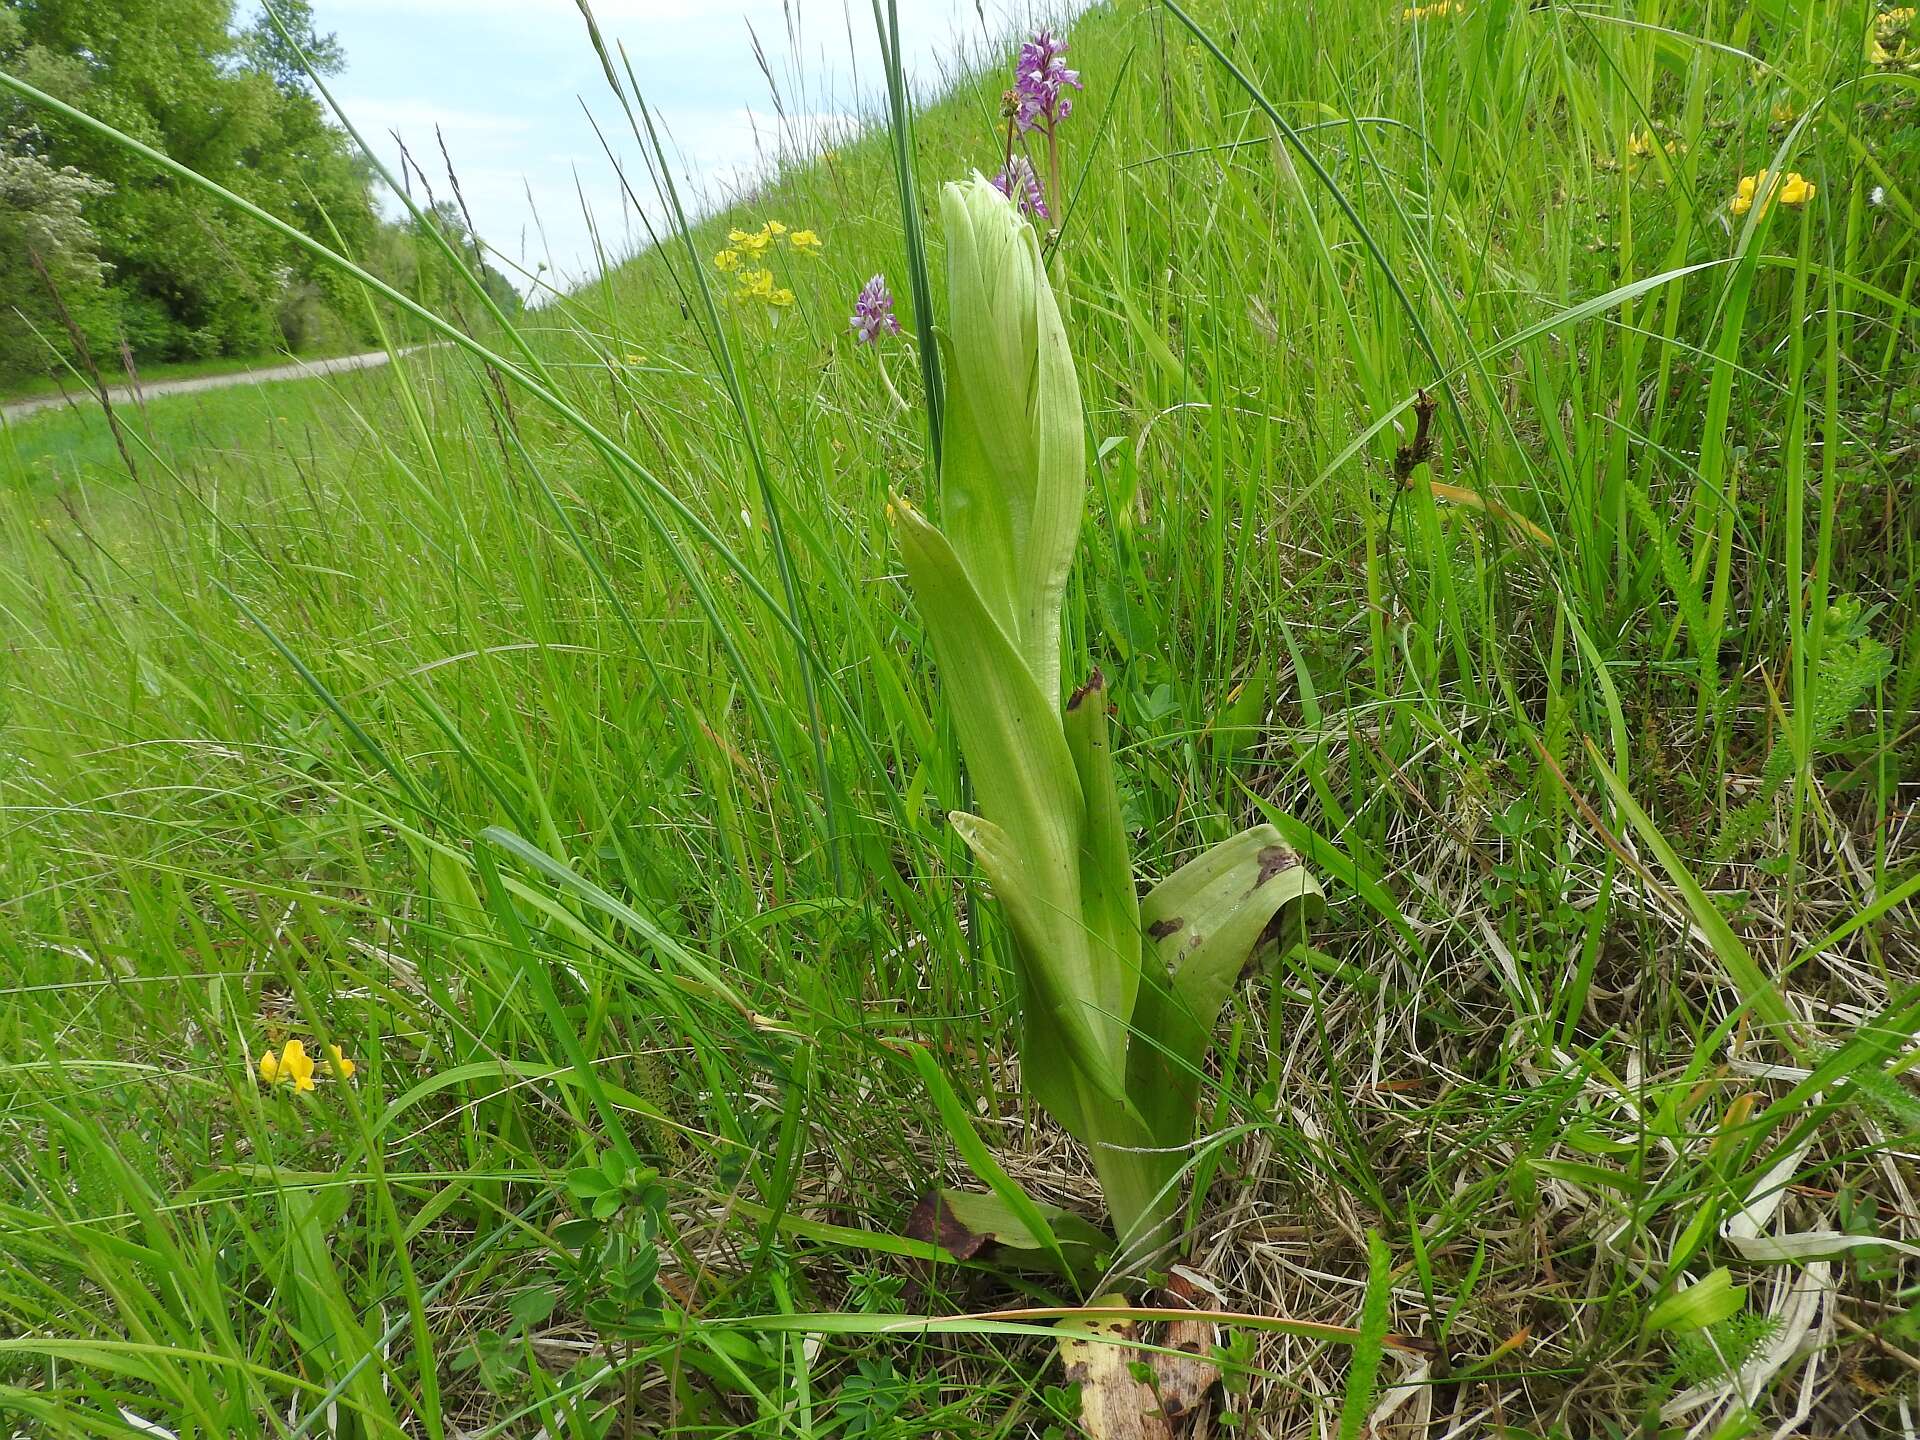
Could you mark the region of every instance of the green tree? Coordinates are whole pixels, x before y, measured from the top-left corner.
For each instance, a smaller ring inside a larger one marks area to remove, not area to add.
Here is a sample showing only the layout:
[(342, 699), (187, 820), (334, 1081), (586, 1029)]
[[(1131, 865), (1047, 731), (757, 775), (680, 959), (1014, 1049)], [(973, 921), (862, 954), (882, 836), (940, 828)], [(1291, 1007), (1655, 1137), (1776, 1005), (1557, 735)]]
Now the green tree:
[(0, 301), (11, 313), (0, 327), (0, 376), (42, 370), (66, 343), (60, 307), (84, 327), (97, 325), (106, 300), (96, 238), (83, 213), (85, 203), (105, 191), (105, 185), (70, 168), (57, 167), (20, 144), (0, 148)]
[[(343, 59), (333, 37), (316, 35), (306, 0), (279, 5), (284, 29), (261, 14), (239, 25), (233, 0), (0, 0), (0, 67), (158, 149), (308, 232), (327, 238), (336, 229), (350, 247), (367, 243), (377, 226), (366, 170), (315, 98), (298, 58), (304, 51), (319, 70), (337, 69)], [(0, 101), (0, 141), (12, 155), (31, 154), (104, 183), (84, 197), (83, 210), (106, 268), (106, 303), (92, 319), (146, 359), (258, 353), (288, 339), (282, 317), (309, 311), (315, 296), (327, 311), (346, 311), (335, 278), (312, 265), (301, 250), (160, 174), (135, 154), (83, 127), (11, 99)]]

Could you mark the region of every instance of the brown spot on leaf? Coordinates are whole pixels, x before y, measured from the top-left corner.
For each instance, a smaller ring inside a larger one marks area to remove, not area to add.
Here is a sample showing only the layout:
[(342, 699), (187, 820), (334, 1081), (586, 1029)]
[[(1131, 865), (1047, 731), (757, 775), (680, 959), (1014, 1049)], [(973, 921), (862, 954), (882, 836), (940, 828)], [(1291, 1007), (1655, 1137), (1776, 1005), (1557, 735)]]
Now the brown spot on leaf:
[(1096, 667), (1086, 682), (1071, 693), (1066, 707), (1067, 711), (1074, 711), (1091, 694), (1104, 693), (1105, 685), (1103, 673)]
[(1178, 932), (1184, 923), (1183, 917), (1174, 916), (1161, 919), (1148, 927), (1148, 936), (1155, 941), (1161, 941)]
[(938, 1245), (958, 1260), (972, 1260), (989, 1242), (989, 1235), (970, 1230), (951, 1213), (938, 1190), (931, 1190), (922, 1196), (908, 1218), (905, 1228), (906, 1238)]
[[(1212, 1321), (1197, 1319), (1169, 1321), (1161, 1344), (1181, 1354), (1157, 1354), (1152, 1357), (1160, 1405), (1175, 1434), (1205, 1434), (1210, 1398), (1221, 1377), (1213, 1357), (1219, 1331)], [(1174, 1309), (1203, 1309), (1218, 1306), (1218, 1298), (1207, 1296), (1180, 1266), (1171, 1271), (1162, 1296), (1163, 1304)]]
[(1283, 845), (1270, 845), (1261, 850), (1258, 857), (1259, 867), (1255, 888), (1265, 884), (1279, 873), (1299, 866), (1301, 861), (1293, 851)]

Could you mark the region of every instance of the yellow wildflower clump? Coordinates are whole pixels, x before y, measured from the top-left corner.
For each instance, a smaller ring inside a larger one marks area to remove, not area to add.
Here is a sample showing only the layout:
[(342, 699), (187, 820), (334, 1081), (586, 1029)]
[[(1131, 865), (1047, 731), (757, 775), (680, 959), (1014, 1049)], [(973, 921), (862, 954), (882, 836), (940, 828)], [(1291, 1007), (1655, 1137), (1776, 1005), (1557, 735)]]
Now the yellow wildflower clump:
[(1426, 5), (1413, 5), (1402, 10), (1401, 18), (1406, 21), (1444, 18), (1465, 12), (1465, 5), (1459, 0), (1434, 0)]
[[(287, 1088), (297, 1093), (314, 1091), (315, 1063), (300, 1039), (287, 1040), (278, 1055), (270, 1049), (260, 1057), (257, 1068), (260, 1078), (266, 1085)], [(356, 1067), (353, 1061), (345, 1057), (338, 1045), (328, 1046), (330, 1071), (341, 1081), (350, 1078), (355, 1072)]]
[(818, 257), (823, 249), (821, 237), (811, 228), (794, 229), (778, 219), (768, 219), (754, 232), (733, 228), (728, 235), (729, 245), (714, 256), (713, 262), (716, 269), (731, 276), (734, 282), (732, 297), (736, 303), (745, 304), (757, 302), (777, 310), (792, 307), (796, 301), (795, 292), (789, 287), (777, 285), (774, 271), (767, 267), (768, 251), (780, 243), (800, 254)]
[(1869, 47), (1869, 61), (1876, 66), (1890, 66), (1920, 63), (1920, 58), (1911, 55), (1916, 6), (1904, 6), (1887, 10), (1876, 17)]
[(735, 228), (728, 232), (729, 245), (750, 256), (758, 256), (766, 250), (772, 239), (772, 232), (763, 226), (759, 231), (749, 232)]
[(1791, 207), (1802, 206), (1815, 196), (1817, 187), (1798, 172), (1788, 172), (1782, 177), (1770, 176), (1769, 171), (1763, 170), (1754, 175), (1742, 177), (1730, 202), (1730, 211), (1737, 216), (1745, 216), (1758, 203), (1761, 215), (1765, 213), (1767, 206), (1777, 199), (1780, 204)]
[(716, 254), (713, 262), (717, 270), (732, 275), (734, 282), (733, 299), (739, 303), (757, 302), (779, 309), (789, 308), (796, 303), (796, 294), (790, 287), (776, 285), (774, 272), (763, 263), (770, 249), (781, 243), (796, 253), (817, 258), (823, 251), (823, 240), (812, 228), (794, 229), (778, 219), (767, 219), (757, 231), (729, 230), (729, 246)]
[[(1655, 152), (1657, 143), (1655, 137), (1649, 132), (1635, 130), (1629, 135), (1628, 148), (1630, 156), (1637, 160), (1651, 157)], [(1684, 143), (1676, 139), (1669, 139), (1657, 147), (1670, 157), (1676, 158), (1685, 154), (1687, 149)]]

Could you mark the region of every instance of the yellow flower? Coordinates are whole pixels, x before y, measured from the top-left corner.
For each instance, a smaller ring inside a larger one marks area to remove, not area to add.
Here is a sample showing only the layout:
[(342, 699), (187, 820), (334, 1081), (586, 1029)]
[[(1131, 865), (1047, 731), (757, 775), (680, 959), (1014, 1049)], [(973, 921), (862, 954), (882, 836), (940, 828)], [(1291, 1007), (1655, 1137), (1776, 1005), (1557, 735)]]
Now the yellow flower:
[(730, 230), (728, 238), (731, 245), (750, 255), (757, 255), (764, 251), (772, 239), (771, 231), (764, 227), (756, 232), (747, 232), (737, 229)]
[(1745, 215), (1759, 202), (1763, 215), (1768, 204), (1776, 197), (1783, 205), (1798, 206), (1810, 200), (1816, 194), (1816, 186), (1797, 172), (1789, 172), (1782, 178), (1772, 179), (1765, 169), (1755, 175), (1742, 178), (1730, 203), (1732, 214)]
[(774, 276), (769, 269), (755, 269), (743, 272), (740, 277), (743, 292), (748, 295), (762, 297), (769, 296), (773, 289)]
[(297, 1092), (314, 1090), (314, 1063), (307, 1054), (302, 1040), (294, 1039), (287, 1041), (278, 1057), (269, 1051), (261, 1057), (258, 1068), (262, 1080), (270, 1085), (283, 1085)]
[(636, 354), (630, 353), (623, 356), (622, 363), (631, 366), (639, 366), (646, 364), (646, 357), (641, 354)]
[(1415, 20), (1441, 18), (1463, 12), (1464, 6), (1455, 0), (1433, 0), (1433, 3), (1408, 7), (1402, 11), (1402, 20)]
[(724, 272), (728, 272), (737, 268), (741, 262), (741, 256), (738, 250), (733, 248), (725, 248), (716, 253), (713, 259), (713, 263), (716, 268)]
[(1916, 14), (1916, 6), (1906, 6), (1892, 9), (1878, 16), (1875, 23), (1876, 34), (1884, 38), (1911, 24)]
[(1654, 141), (1650, 134), (1636, 130), (1630, 133), (1628, 148), (1631, 155), (1638, 157), (1647, 157), (1653, 153)]
[(788, 238), (788, 242), (793, 249), (806, 253), (818, 254), (822, 247), (821, 238), (811, 229), (792, 231)]
[(1771, 108), (1770, 114), (1772, 121), (1776, 124), (1790, 124), (1798, 118), (1799, 112), (1791, 99), (1786, 99), (1775, 103)]
[(790, 289), (782, 287), (771, 291), (766, 297), (769, 303), (776, 306), (785, 307), (791, 306), (795, 300), (794, 292)]
[(764, 223), (763, 230), (772, 236), (779, 236), (787, 233), (788, 228), (784, 223), (777, 220), (769, 220)]
[(1872, 44), (1869, 58), (1871, 63), (1877, 66), (1892, 65), (1896, 60), (1896, 55), (1888, 50), (1877, 38)]

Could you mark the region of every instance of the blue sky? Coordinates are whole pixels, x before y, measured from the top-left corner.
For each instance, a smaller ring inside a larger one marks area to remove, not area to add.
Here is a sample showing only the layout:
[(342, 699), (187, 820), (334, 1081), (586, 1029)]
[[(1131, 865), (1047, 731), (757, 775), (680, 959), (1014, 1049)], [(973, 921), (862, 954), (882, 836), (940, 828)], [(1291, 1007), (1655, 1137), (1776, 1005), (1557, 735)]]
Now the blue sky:
[[(593, 273), (593, 246), (582, 197), (610, 253), (629, 253), (645, 236), (580, 106), (583, 98), (612, 143), (636, 191), (652, 205), (638, 153), (572, 0), (314, 0), (316, 28), (338, 34), (349, 66), (331, 88), (368, 141), (397, 171), (396, 130), (426, 171), (437, 196), (448, 193), (433, 129), (439, 125), (476, 224), (489, 243), (529, 271), (544, 261), (571, 282)], [(609, 47), (622, 41), (644, 94), (667, 124), (682, 181), (711, 202), (750, 182), (780, 151), (871, 116), (879, 93), (879, 63), (869, 0), (832, 0), (600, 0), (593, 8)], [(981, 54), (988, 35), (1004, 39), (1030, 7), (1019, 0), (898, 1), (904, 51), (916, 90), (932, 92), (945, 74)], [(788, 124), (784, 132), (751, 44), (755, 33), (778, 82)]]

